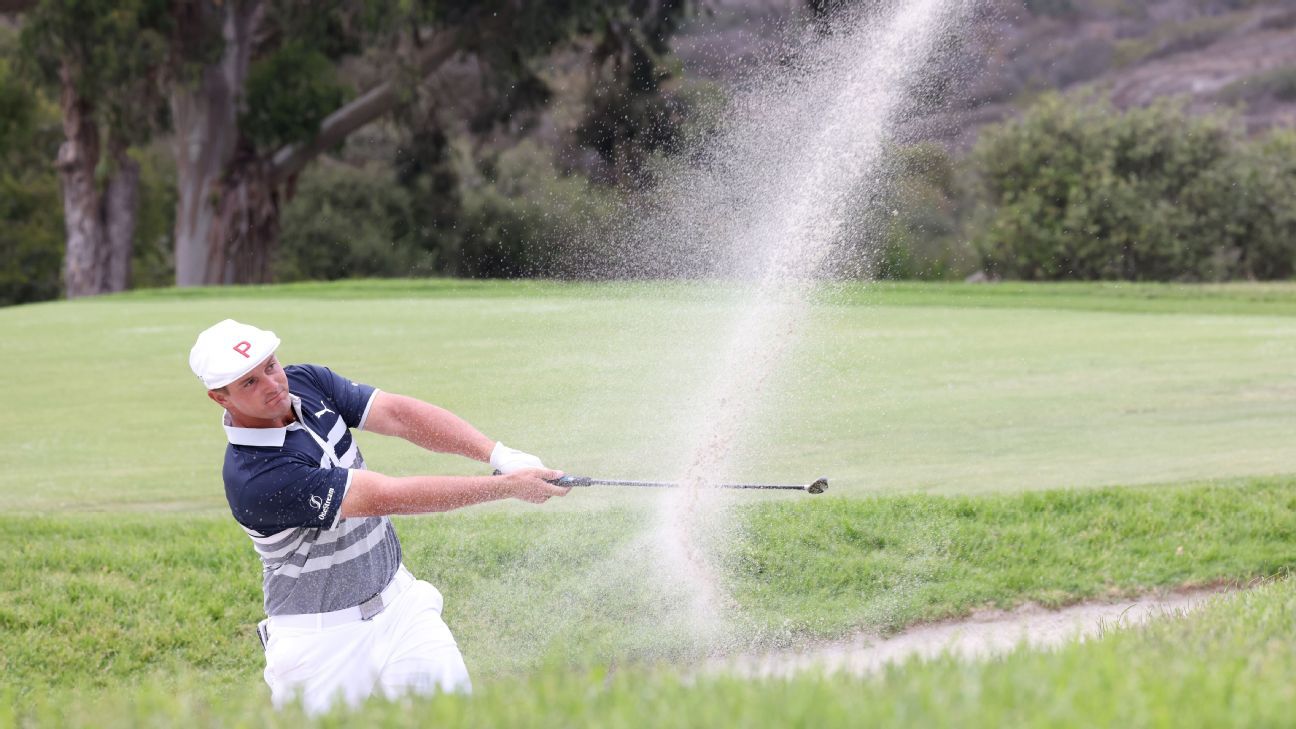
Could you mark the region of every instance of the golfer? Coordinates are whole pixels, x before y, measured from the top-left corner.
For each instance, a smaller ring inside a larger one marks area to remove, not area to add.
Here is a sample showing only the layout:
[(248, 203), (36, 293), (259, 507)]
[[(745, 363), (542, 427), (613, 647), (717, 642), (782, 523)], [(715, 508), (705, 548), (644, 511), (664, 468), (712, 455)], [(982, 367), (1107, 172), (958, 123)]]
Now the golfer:
[[(377, 691), (389, 697), (411, 692), (470, 691), (470, 679), (456, 642), (441, 616), (443, 598), (434, 586), (413, 576), (402, 563), (402, 548), (388, 515), (438, 512), (509, 497), (540, 503), (569, 491), (546, 482), (563, 474), (544, 467), (538, 458), (489, 439), (464, 420), (439, 407), (351, 381), (320, 365), (281, 365), (275, 354), (281, 340), (272, 333), (227, 318), (202, 332), (190, 352), (190, 367), (207, 389), (209, 397), (224, 409), (223, 423), (228, 439), (223, 471), (226, 496), (234, 517), (249, 536), (263, 564), (265, 620), (258, 627), (267, 660), (264, 675), (276, 707), (298, 697), (311, 714), (326, 710), (340, 699), (353, 706)], [(489, 463), (503, 475), (484, 477), (419, 476), (396, 479), (368, 470), (351, 433), (352, 428), (400, 437), (432, 451), (453, 453)]]

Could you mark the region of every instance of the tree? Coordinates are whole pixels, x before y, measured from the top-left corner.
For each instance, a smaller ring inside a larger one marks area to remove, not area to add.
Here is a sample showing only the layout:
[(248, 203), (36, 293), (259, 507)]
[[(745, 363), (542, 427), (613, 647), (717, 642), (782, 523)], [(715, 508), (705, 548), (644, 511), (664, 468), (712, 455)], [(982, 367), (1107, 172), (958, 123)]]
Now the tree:
[(682, 109), (662, 94), (662, 85), (671, 75), (662, 59), (669, 53), (668, 39), (677, 30), (681, 16), (688, 10), (682, 2), (638, 2), (633, 15), (607, 17), (604, 21), (592, 53), (594, 85), (591, 91), (591, 109), (577, 132), (580, 139), (595, 150), (610, 168), (612, 179), (622, 187), (635, 187), (645, 182), (641, 173), (644, 161), (654, 151), (674, 148), (682, 121)]
[(425, 253), (437, 272), (456, 276), (489, 277), (552, 275), (582, 271), (572, 244), (606, 219), (618, 193), (651, 181), (650, 155), (668, 150), (684, 111), (693, 102), (660, 83), (668, 76), (666, 41), (692, 6), (679, 2), (649, 1), (599, 8), (588, 29), (580, 29), (552, 52), (540, 50), (537, 58), (505, 69), (482, 68), (473, 57), (420, 88), (417, 101), (398, 111), (397, 181), (410, 192), (414, 225), (405, 241)]
[(28, 10), (22, 33), (24, 56), (38, 74), (59, 86), (64, 139), (55, 162), (63, 198), (66, 250), (64, 258), (64, 290), (69, 299), (128, 288), (139, 184), (139, 166), (127, 153), (132, 145), (146, 140), (162, 122), (160, 63), (164, 56), (169, 4), (164, 0), (46, 0), (23, 7), (11, 2), (9, 10)]
[[(413, 99), (414, 86), (454, 66), (475, 68), (483, 82), (524, 91), (535, 77), (527, 67), (528, 59), (596, 29), (610, 16), (680, 4), (642, 1), (627, 5), (606, 0), (567, 0), (539, 3), (511, 0), (424, 2), (336, 0), (326, 3), (259, 0), (201, 0), (185, 4), (176, 19), (175, 51), (183, 64), (199, 67), (193, 82), (173, 85), (171, 105), (176, 141), (179, 192), (176, 239), (177, 284), (182, 285), (268, 281), (272, 248), (278, 234), (280, 208), (302, 169), (319, 155), (344, 141), (351, 133)], [(388, 76), (334, 109), (324, 102), (339, 89), (330, 87), (340, 58), (373, 46), (396, 49)]]
[[(181, 286), (269, 281), (272, 249), (279, 232), (280, 209), (305, 166), (358, 129), (411, 101), (419, 85), (441, 73), (469, 69), (485, 84), (500, 88), (502, 115), (545, 94), (528, 62), (575, 38), (632, 25), (609, 19), (650, 18), (661, 35), (685, 5), (671, 0), (560, 0), (540, 4), (521, 0), (180, 0), (6, 0), (3, 11), (27, 11), (23, 29), (26, 46), (47, 77), (60, 83), (65, 137), (57, 162), (64, 194), (67, 235), (66, 286), (69, 297), (120, 289), (128, 283), (129, 242), (133, 232), (139, 173), (127, 150), (164, 127), (174, 134), (177, 187), (175, 234), (176, 283)], [(385, 73), (351, 93), (341, 78), (340, 61), (369, 50)]]

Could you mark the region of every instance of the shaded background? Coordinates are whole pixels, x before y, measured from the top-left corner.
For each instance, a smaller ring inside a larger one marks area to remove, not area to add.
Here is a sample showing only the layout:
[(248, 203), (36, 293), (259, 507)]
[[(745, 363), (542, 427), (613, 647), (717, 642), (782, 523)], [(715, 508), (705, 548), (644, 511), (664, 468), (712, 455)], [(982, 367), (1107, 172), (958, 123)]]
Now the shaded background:
[[(215, 2), (5, 0), (0, 6), (0, 303), (10, 304), (141, 287), (414, 276), (591, 278), (660, 275), (661, 271), (602, 267), (611, 230), (671, 171), (685, 167), (724, 118), (726, 104), (764, 63), (797, 64), (808, 34), (833, 32), (832, 16), (853, 3), (744, 0), (526, 3), (293, 2), (286, 0)], [(979, 6), (972, 33), (952, 35), (946, 67), (925, 82), (889, 156), (887, 190), (862, 197), (838, 274), (847, 278), (1207, 280), (1289, 278), (1296, 262), (1296, 140), (1296, 8), (1277, 0), (1168, 0), (1129, 4), (1110, 0), (991, 0)]]

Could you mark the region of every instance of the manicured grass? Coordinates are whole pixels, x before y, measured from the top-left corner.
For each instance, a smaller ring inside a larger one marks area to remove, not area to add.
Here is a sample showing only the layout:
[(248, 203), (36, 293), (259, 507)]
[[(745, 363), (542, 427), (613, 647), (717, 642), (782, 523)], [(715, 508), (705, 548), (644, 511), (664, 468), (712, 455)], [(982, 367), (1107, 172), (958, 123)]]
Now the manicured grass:
[[(8, 449), (0, 486), (9, 513), (118, 509), (223, 512), (219, 415), (188, 370), (186, 356), (198, 329), (229, 315), (278, 331), (284, 360), (324, 362), (348, 376), (448, 406), (503, 441), (539, 453), (550, 463), (575, 473), (645, 479), (677, 477), (693, 452), (693, 433), (715, 379), (734, 312), (724, 295), (700, 286), (406, 281), (150, 292), (0, 310), (0, 338), (6, 342), (6, 413), (0, 434)], [(1176, 481), (1296, 472), (1289, 435), (1296, 427), (1296, 289), (1290, 286), (896, 285), (829, 289), (801, 324), (801, 342), (770, 380), (731, 463), (732, 478), (799, 481), (830, 475), (834, 494), (857, 495), (910, 489), (951, 493)], [(431, 455), (402, 443), (361, 436), (370, 467), (390, 473), (482, 473), (479, 464)], [(595, 489), (554, 507), (581, 511), (622, 506), (632, 495)]]
[(1136, 595), (1166, 586), (1199, 586), (1279, 573), (1296, 567), (1296, 479), (1286, 478), (1227, 483), (1141, 488), (1111, 488), (968, 497), (905, 496), (818, 502), (812, 508), (788, 503), (752, 509), (732, 554), (736, 595), (768, 624), (787, 617), (816, 634), (833, 634), (861, 623), (886, 629), (961, 614), (982, 605), (1008, 608), (1027, 599), (1053, 608), (1080, 599)]
[[(466, 513), (400, 520), (399, 528), (411, 568), (440, 587), (447, 598), (445, 613), (479, 682), (486, 686), (512, 674), (614, 663), (692, 662), (713, 649), (769, 648), (863, 628), (889, 630), (922, 620), (959, 615), (986, 605), (1008, 607), (1027, 599), (1055, 605), (1088, 597), (1138, 593), (1157, 588), (1245, 580), (1296, 566), (1296, 481), (1284, 479), (1221, 484), (1058, 491), (971, 497), (913, 495), (750, 504), (736, 508), (739, 540), (719, 555), (734, 602), (720, 631), (691, 633), (685, 603), (671, 601), (671, 587), (654, 580), (652, 554), (634, 551), (647, 514), (629, 510), (605, 511), (597, 520), (578, 513)], [(124, 513), (0, 518), (0, 643), (4, 644), (2, 682), (26, 698), (69, 686), (107, 690), (194, 672), (213, 684), (235, 684), (258, 673), (262, 659), (252, 628), (260, 616), (259, 570), (246, 539), (228, 518)]]
[(361, 715), (338, 713), (316, 722), (294, 711), (272, 712), (259, 691), (249, 687), (219, 692), (191, 682), (182, 690), (150, 685), (108, 695), (43, 701), (37, 708), (8, 709), (11, 718), (23, 716), (51, 726), (130, 727), (148, 725), (301, 727), (310, 725), (576, 727), (722, 727), (943, 726), (956, 727), (1050, 726), (1247, 727), (1288, 725), (1296, 710), (1296, 640), (1290, 626), (1296, 610), (1296, 583), (1288, 579), (1247, 592), (1220, 597), (1187, 617), (1161, 620), (1136, 629), (1110, 631), (1101, 640), (1070, 644), (1054, 651), (1019, 650), (999, 660), (972, 663), (946, 658), (923, 662), (915, 659), (870, 678), (805, 675), (789, 680), (746, 680), (717, 676), (687, 678), (670, 671), (629, 670), (553, 671), (499, 681), (469, 697), (449, 696), (392, 702), (372, 700)]
[[(880, 282), (823, 285), (817, 297), (826, 302), (890, 306), (915, 305), (1072, 309), (1122, 312), (1228, 314), (1296, 315), (1296, 285), (1282, 282), (1255, 283), (1175, 284), (1111, 282), (1072, 282), (1038, 283), (1010, 281), (987, 284), (908, 282)], [(305, 282), (275, 285), (173, 289), (142, 289), (115, 295), (113, 299), (154, 300), (304, 298), (330, 300), (386, 298), (594, 298), (603, 299), (652, 297), (703, 300), (716, 298), (710, 287), (684, 282), (630, 282), (613, 285), (579, 282), (527, 281), (481, 281), (458, 279), (358, 279), (329, 282)]]
[[(446, 593), (446, 614), (478, 683), (478, 696), (374, 707), (363, 723), (571, 726), (905, 724), (1273, 724), (1293, 709), (1290, 582), (1223, 604), (1208, 616), (1048, 654), (1023, 653), (992, 665), (910, 664), (877, 680), (682, 681), (677, 671), (710, 651), (769, 648), (1033, 601), (1054, 605), (1091, 597), (1251, 579), (1288, 571), (1296, 562), (1296, 477), (1290, 434), (1296, 430), (1296, 286), (962, 285), (829, 286), (817, 293), (790, 357), (769, 380), (725, 477), (789, 482), (830, 475), (830, 494), (726, 494), (710, 538), (728, 599), (720, 622), (692, 616), (687, 580), (664, 579), (652, 526), (662, 494), (593, 488), (542, 507), (506, 504), (398, 521), (408, 564)], [(269, 713), (253, 626), (260, 616), (259, 563), (225, 506), (218, 472), (224, 446), (216, 409), (187, 370), (186, 355), (198, 329), (227, 316), (254, 322), (283, 336), (282, 359), (325, 363), (351, 377), (448, 406), (492, 435), (571, 472), (630, 478), (674, 478), (687, 462), (735, 318), (734, 291), (690, 284), (593, 284), (397, 281), (147, 292), (0, 310), (0, 336), (6, 344), (6, 458), (0, 476), (0, 727), (26, 716), (50, 725), (277, 725), (297, 718)], [(388, 473), (483, 473), (485, 467), (361, 433), (369, 467)]]
[(1285, 282), (1255, 283), (1183, 284), (1109, 282), (1072, 282), (1038, 283), (1012, 281), (987, 284), (885, 282), (866, 285), (849, 284), (824, 289), (824, 300), (886, 306), (912, 306), (1022, 308), (1139, 313), (1290, 316), (1296, 315), (1296, 285)]

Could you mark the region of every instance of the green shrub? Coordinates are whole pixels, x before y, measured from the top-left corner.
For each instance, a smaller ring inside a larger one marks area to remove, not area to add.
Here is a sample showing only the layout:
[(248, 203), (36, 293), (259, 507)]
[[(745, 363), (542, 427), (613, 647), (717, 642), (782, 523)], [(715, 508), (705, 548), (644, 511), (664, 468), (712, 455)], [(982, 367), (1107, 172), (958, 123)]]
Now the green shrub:
[(962, 238), (962, 207), (966, 196), (958, 164), (942, 146), (930, 142), (890, 148), (877, 168), (884, 185), (868, 179), (856, 193), (850, 221), (844, 226), (845, 234), (838, 244), (842, 252), (835, 264), (841, 276), (889, 279), (946, 279), (965, 274), (971, 268)]
[(302, 179), (297, 194), (284, 210), (280, 245), (276, 255), (275, 276), (282, 281), (444, 274), (472, 278), (515, 277), (561, 273), (559, 261), (578, 238), (608, 216), (607, 193), (601, 193), (582, 176), (561, 176), (544, 150), (527, 141), (490, 159), (482, 176), (460, 171), (432, 186), (429, 175), (417, 176), (404, 186), (384, 167), (362, 168), (333, 163), (312, 167)]
[(18, 79), (6, 59), (0, 57), (0, 306), (53, 299), (60, 295), (64, 237), (61, 201), (56, 174), (52, 165), (61, 132), (57, 108)]
[(1296, 229), (1282, 208), (1289, 206), (1296, 168), (1283, 154), (1290, 143), (1285, 136), (1251, 144), (1225, 118), (1188, 116), (1180, 106), (1166, 102), (1121, 114), (1105, 103), (1048, 94), (1019, 120), (986, 130), (971, 159), (981, 178), (980, 194), (991, 212), (974, 240), (984, 269), (1002, 276), (1027, 279), (1217, 280), (1240, 277), (1276, 278), (1289, 275)]
[(572, 252), (579, 241), (587, 240), (590, 230), (598, 230), (610, 215), (612, 194), (595, 187), (583, 176), (560, 174), (545, 151), (529, 141), (505, 151), (489, 165), (487, 179), (465, 183), (460, 191), (463, 205), (456, 236), (446, 245), (440, 270), (451, 275), (479, 278), (582, 274)]
[(1289, 278), (1296, 273), (1296, 179), (1296, 131), (1284, 130), (1257, 141), (1242, 145), (1225, 163), (1212, 170), (1185, 191), (1183, 204), (1194, 210), (1194, 227), (1214, 237), (1215, 246), (1211, 265), (1222, 277), (1271, 280)]
[(883, 238), (882, 252), (876, 272), (879, 278), (941, 280), (965, 275), (970, 267), (961, 228), (965, 191), (958, 165), (945, 149), (933, 143), (924, 143), (900, 148), (896, 153), (897, 173), (896, 199)]
[(274, 269), (277, 280), (330, 280), (354, 277), (392, 277), (431, 273), (436, 253), (422, 248), (413, 234), (414, 224), (409, 195), (386, 170), (361, 168), (332, 163), (314, 165), (302, 178), (296, 195), (283, 211), (281, 240), (276, 253)]
[(60, 199), (56, 178), (51, 174), (20, 181), (6, 173), (0, 175), (0, 306), (54, 299), (60, 297), (63, 250), (63, 232)]
[(155, 142), (144, 148), (133, 151), (132, 155), (140, 165), (140, 183), (136, 225), (131, 268), (131, 288), (146, 288), (170, 286), (174, 284), (174, 224), (177, 194), (175, 165), (169, 143)]

